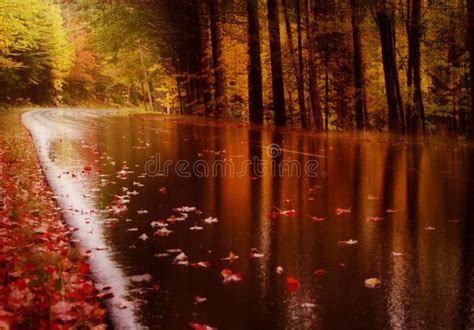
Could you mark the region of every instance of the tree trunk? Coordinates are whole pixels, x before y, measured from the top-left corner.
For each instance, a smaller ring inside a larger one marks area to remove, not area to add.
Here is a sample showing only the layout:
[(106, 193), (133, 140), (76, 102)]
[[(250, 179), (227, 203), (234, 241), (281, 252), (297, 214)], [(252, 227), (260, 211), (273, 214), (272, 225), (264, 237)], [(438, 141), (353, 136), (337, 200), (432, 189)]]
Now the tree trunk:
[(305, 101), (304, 82), (304, 64), (303, 57), (302, 34), (301, 9), (301, 0), (297, 0), (296, 3), (297, 28), (298, 50), (298, 74), (299, 78), (298, 85), (298, 100), (300, 111), (301, 120), (301, 124), (303, 128), (307, 128), (307, 118)]
[(361, 46), (360, 25), (360, 8), (358, 0), (351, 0), (350, 2), (352, 15), (351, 19), (352, 23), (353, 40), (354, 56), (354, 76), (355, 98), (355, 108), (356, 126), (358, 130), (364, 129), (364, 110), (365, 108), (364, 103), (365, 101), (363, 93), (364, 89), (363, 68), (362, 63), (362, 50)]
[[(200, 22), (199, 26), (201, 30), (200, 37), (200, 48), (202, 61), (201, 62), (201, 77), (203, 88), (203, 97), (205, 116), (208, 117), (213, 115), (213, 110), (211, 86), (212, 86), (211, 75), (211, 63), (209, 55), (209, 21), (205, 14), (200, 15)], [(205, 2), (201, 4), (203, 13), (207, 13), (207, 7)]]
[[(304, 117), (305, 110), (304, 101), (304, 91), (303, 82), (299, 68), (298, 60), (297, 55), (294, 48), (293, 38), (293, 34), (291, 28), (291, 24), (289, 15), (288, 10), (287, 0), (282, 0), (282, 4), (284, 12), (287, 37), (290, 51), (293, 68), (295, 72), (297, 84), (298, 98), (298, 103), (300, 111), (301, 117), (301, 124), (304, 129), (306, 125), (305, 115)], [(299, 14), (297, 14), (297, 19), (299, 23), (299, 20)], [(299, 7), (299, 0), (296, 6)], [(292, 107), (291, 103), (289, 107)], [(296, 10), (299, 11), (299, 9)], [(290, 119), (293, 120), (293, 118)]]
[(411, 100), (408, 103), (406, 116), (407, 124), (407, 130), (414, 133), (418, 132), (418, 127), (421, 119), (422, 129), (425, 133), (425, 118), (424, 107), (421, 88), (421, 52), (420, 48), (421, 42), (421, 0), (408, 0), (407, 6), (408, 38), (409, 54), (408, 63), (407, 84), (410, 91)]
[(393, 62), (392, 60), (393, 66), (393, 79), (395, 87), (397, 103), (397, 108), (399, 116), (399, 120), (401, 124), (401, 132), (406, 132), (406, 115), (404, 110), (404, 106), (402, 98), (400, 85), (399, 78), (397, 61), (396, 57), (397, 53), (396, 48), (396, 32), (395, 23), (393, 17), (395, 13), (391, 12), (392, 22), (392, 50), (393, 48), (392, 56)]
[(474, 37), (473, 39), (474, 33), (474, 0), (467, 0), (468, 18), (468, 23), (467, 38), (468, 48), (470, 56), (470, 87), (471, 103), (470, 123), (469, 131), (468, 135), (471, 140), (474, 140)]
[(325, 67), (325, 98), (324, 102), (325, 120), (325, 130), (328, 131), (329, 129), (329, 75), (328, 70), (329, 72), (329, 55), (327, 51), (325, 53), (325, 61), (324, 59)]
[(314, 37), (313, 26), (313, 22), (311, 14), (311, 0), (305, 0), (305, 8), (306, 20), (308, 57), (309, 75), (309, 95), (312, 114), (313, 123), (315, 128), (319, 131), (323, 130), (323, 125), (321, 105), (319, 90), (317, 79), (317, 75), (315, 59)]
[(209, 0), (210, 16), (211, 37), (212, 45), (212, 50), (213, 68), (215, 84), (215, 109), (216, 117), (222, 117), (226, 105), (225, 92), (225, 78), (222, 60), (222, 48), (221, 27), (219, 19), (219, 5), (218, 0)]
[(288, 111), (289, 125), (292, 127), (294, 127), (294, 118), (293, 101), (291, 89), (287, 86), (286, 86), (288, 97), (289, 104), (288, 105)]
[(145, 93), (144, 84), (142, 80), (140, 80), (141, 92), (142, 100), (144, 105), (145, 111), (148, 111), (147, 103), (147, 99)]
[(184, 113), (183, 104), (182, 95), (181, 84), (180, 80), (178, 76), (176, 76), (176, 81), (178, 96), (178, 103), (179, 105), (178, 114), (182, 114)]
[(144, 75), (145, 85), (146, 83), (148, 99), (151, 111), (154, 111), (154, 106), (151, 92), (150, 87), (149, 79), (148, 78), (148, 74), (144, 61), (144, 57), (142, 48), (139, 45), (139, 50), (141, 63)]
[(248, 32), (248, 49), (249, 55), (248, 78), (249, 106), (249, 118), (251, 123), (258, 124), (263, 124), (263, 95), (262, 72), (261, 56), (260, 35), (260, 30), (258, 8), (258, 2), (251, 0), (247, 0)]
[(375, 10), (375, 17), (378, 27), (381, 41), (382, 55), (384, 74), (389, 120), (389, 130), (393, 132), (396, 131), (400, 131), (400, 123), (404, 120), (400, 120), (403, 116), (403, 109), (401, 106), (399, 83), (396, 61), (394, 33), (394, 24), (391, 9), (390, 13), (386, 7), (387, 5), (385, 0), (380, 4), (379, 2)]
[(286, 122), (284, 88), (283, 73), (280, 36), (279, 13), (277, 0), (267, 0), (268, 19), (270, 46), (270, 54), (272, 78), (273, 104), (274, 110), (274, 118), (276, 126), (285, 126)]

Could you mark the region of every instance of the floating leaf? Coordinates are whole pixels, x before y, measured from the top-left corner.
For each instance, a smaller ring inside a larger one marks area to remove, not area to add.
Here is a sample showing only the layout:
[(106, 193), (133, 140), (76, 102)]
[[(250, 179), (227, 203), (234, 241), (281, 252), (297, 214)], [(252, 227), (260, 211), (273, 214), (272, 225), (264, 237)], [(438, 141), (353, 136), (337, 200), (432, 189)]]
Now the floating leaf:
[(324, 269), (319, 269), (315, 271), (314, 274), (315, 276), (319, 277), (323, 277), (327, 275), (327, 271)]
[(368, 217), (367, 220), (369, 222), (380, 222), (384, 220), (384, 218), (382, 217)]
[(135, 275), (130, 277), (130, 280), (133, 282), (147, 282), (152, 280), (154, 278), (148, 273), (146, 273), (142, 275)]
[(198, 330), (212, 330), (217, 329), (210, 326), (197, 323), (191, 322), (188, 323), (188, 324), (191, 329)]
[(208, 299), (204, 297), (196, 296), (194, 298), (194, 304), (199, 304), (207, 301)]
[(140, 240), (145, 241), (149, 239), (148, 235), (145, 233), (143, 233), (139, 238)]
[(370, 288), (379, 288), (381, 285), (381, 281), (377, 278), (369, 278), (365, 280), (365, 287)]
[(293, 293), (297, 291), (299, 289), (300, 285), (299, 281), (296, 278), (292, 276), (287, 276), (286, 281), (287, 286), (287, 290), (291, 293)]
[(234, 273), (229, 269), (225, 269), (221, 271), (221, 275), (223, 278), (223, 282), (224, 284), (228, 284), (232, 282), (238, 282), (242, 281), (242, 273)]
[(353, 239), (350, 239), (346, 241), (339, 241), (338, 244), (345, 245), (354, 245), (358, 244), (358, 241)]
[(352, 209), (353, 208), (346, 208), (348, 209), (340, 208), (336, 208), (335, 212), (339, 217), (339, 215), (351, 213)]
[(231, 263), (235, 260), (239, 259), (239, 256), (234, 254), (232, 251), (230, 252), (228, 257), (221, 258), (221, 260), (225, 261), (229, 261)]

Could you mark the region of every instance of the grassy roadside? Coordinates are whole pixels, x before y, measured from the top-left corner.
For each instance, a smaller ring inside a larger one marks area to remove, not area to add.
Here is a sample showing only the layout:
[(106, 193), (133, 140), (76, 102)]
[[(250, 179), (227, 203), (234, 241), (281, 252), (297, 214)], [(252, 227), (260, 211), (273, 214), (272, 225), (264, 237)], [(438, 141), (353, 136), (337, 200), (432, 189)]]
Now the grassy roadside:
[(0, 108), (0, 329), (67, 329), (71, 328), (92, 329), (104, 329), (105, 312), (96, 296), (97, 292), (89, 278), (89, 269), (86, 252), (73, 245), (69, 237), (70, 230), (64, 223), (59, 209), (54, 201), (52, 193), (43, 176), (31, 137), (21, 123), (22, 110)]

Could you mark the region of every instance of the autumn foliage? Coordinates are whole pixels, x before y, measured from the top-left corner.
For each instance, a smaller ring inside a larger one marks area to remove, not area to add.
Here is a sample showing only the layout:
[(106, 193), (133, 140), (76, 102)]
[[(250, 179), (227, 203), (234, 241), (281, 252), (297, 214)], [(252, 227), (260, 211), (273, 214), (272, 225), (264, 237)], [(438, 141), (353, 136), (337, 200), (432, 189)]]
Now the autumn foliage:
[(87, 254), (71, 242), (69, 229), (62, 220), (61, 214), (53, 198), (53, 194), (44, 180), (30, 137), (25, 129), (20, 128), (18, 113), (6, 115), (1, 113), (0, 179), (2, 183), (0, 193), (0, 328), (27, 329), (65, 329), (82, 327), (98, 329), (103, 328), (105, 312), (96, 296), (96, 290), (90, 279)]

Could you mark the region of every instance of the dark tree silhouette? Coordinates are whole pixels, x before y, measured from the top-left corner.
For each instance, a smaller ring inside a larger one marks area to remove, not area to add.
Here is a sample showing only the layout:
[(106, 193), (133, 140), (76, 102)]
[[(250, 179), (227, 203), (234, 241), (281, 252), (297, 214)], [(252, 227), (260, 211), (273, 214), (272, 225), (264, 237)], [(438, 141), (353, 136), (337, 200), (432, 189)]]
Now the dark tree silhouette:
[(263, 96), (261, 53), (260, 38), (260, 30), (258, 10), (258, 3), (253, 0), (247, 0), (248, 33), (248, 48), (249, 56), (248, 79), (249, 107), (249, 118), (251, 123), (259, 124), (263, 124)]
[(221, 117), (226, 106), (225, 93), (225, 78), (222, 60), (222, 48), (221, 31), (219, 9), (219, 0), (209, 0), (210, 18), (211, 37), (212, 45), (212, 57), (214, 77), (215, 92), (215, 109), (216, 117)]
[(284, 90), (283, 71), (281, 49), (279, 15), (278, 0), (267, 0), (268, 20), (269, 29), (270, 49), (271, 68), (272, 76), (273, 105), (274, 109), (275, 126), (285, 126), (286, 122), (285, 105)]

